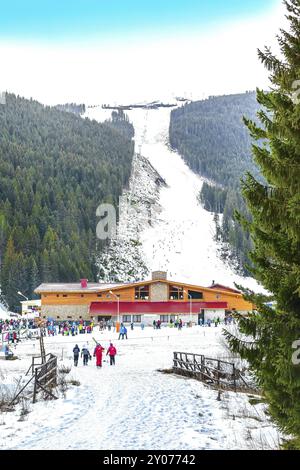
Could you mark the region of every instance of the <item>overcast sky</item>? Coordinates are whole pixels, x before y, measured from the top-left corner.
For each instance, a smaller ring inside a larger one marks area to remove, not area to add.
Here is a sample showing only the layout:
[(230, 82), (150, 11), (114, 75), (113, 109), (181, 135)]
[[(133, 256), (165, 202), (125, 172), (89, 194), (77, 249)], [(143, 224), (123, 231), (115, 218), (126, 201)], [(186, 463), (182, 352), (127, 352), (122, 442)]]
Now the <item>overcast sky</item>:
[(280, 0), (105, 0), (26, 0), (0, 0), (0, 71), (0, 90), (14, 92), (26, 97), (32, 97), (44, 103), (51, 104), (74, 101), (90, 104), (162, 99), (177, 95), (191, 96), (195, 99), (214, 94), (233, 93), (268, 86), (268, 73), (257, 59), (257, 48), (276, 44), (275, 37), (281, 27), (285, 27), (284, 10)]

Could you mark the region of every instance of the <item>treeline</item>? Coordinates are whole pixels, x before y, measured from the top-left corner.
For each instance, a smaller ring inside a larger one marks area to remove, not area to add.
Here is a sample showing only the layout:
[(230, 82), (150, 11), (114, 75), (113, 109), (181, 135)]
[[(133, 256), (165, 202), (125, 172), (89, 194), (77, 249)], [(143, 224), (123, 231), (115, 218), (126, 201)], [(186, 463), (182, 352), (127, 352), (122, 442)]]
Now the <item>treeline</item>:
[(203, 206), (207, 211), (217, 213), (223, 213), (226, 201), (228, 191), (227, 190), (217, 186), (214, 186), (205, 182), (204, 181), (200, 194), (200, 200)]
[(28, 100), (8, 94), (6, 98), (6, 105), (0, 105), (0, 274), (2, 295), (11, 309), (16, 309), (19, 305), (20, 298), (16, 292), (20, 290), (26, 297), (32, 297), (34, 288), (41, 282), (73, 282), (84, 276), (93, 281), (97, 280), (98, 270), (95, 260), (97, 252), (101, 249), (101, 242), (96, 239), (96, 209), (102, 202), (109, 202), (117, 206), (119, 198), (129, 179), (134, 148), (134, 143), (131, 137), (133, 130), (132, 126), (124, 117), (121, 128), (128, 126), (128, 136), (118, 130), (111, 122), (102, 124), (53, 108), (46, 107), (33, 100)]
[(237, 223), (234, 216), (235, 209), (247, 215), (247, 208), (241, 196), (240, 183), (241, 178), (249, 171), (258, 178), (261, 179), (259, 172), (253, 160), (251, 152), (251, 141), (249, 133), (242, 120), (243, 115), (257, 122), (258, 107), (255, 92), (248, 92), (243, 94), (213, 97), (206, 100), (187, 104), (180, 108), (172, 110), (170, 125), (170, 145), (179, 152), (194, 171), (211, 180), (212, 184), (204, 183), (200, 195), (200, 200), (206, 210), (220, 215), (215, 217), (216, 225), (216, 238), (223, 243), (223, 256), (234, 261), (237, 268), (242, 274), (249, 274), (245, 264), (251, 264), (248, 254), (252, 247), (251, 239)]
[(111, 119), (106, 121), (106, 123), (119, 132), (125, 137), (131, 140), (134, 136), (134, 128), (132, 124), (130, 123), (128, 115), (125, 114), (123, 110), (119, 109), (121, 110), (116, 111), (112, 111), (111, 118)]

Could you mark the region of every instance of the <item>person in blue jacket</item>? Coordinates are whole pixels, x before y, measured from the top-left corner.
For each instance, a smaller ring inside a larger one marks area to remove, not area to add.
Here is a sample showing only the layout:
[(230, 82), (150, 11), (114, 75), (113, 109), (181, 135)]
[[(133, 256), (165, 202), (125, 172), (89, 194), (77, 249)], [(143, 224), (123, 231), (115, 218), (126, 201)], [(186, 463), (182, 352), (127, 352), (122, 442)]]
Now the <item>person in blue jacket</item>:
[(124, 335), (126, 338), (127, 339), (128, 339), (127, 334), (127, 329), (124, 325)]
[(127, 336), (127, 329), (123, 323), (121, 323), (119, 335), (119, 338), (118, 339), (122, 338), (123, 340), (125, 335), (126, 339), (128, 339)]

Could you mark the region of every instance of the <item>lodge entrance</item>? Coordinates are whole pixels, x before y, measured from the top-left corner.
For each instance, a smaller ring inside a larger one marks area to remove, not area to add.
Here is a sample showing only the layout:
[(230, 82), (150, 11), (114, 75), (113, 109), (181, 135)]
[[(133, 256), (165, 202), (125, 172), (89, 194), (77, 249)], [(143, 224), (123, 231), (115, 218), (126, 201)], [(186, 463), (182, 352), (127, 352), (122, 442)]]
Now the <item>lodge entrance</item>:
[(112, 316), (106, 315), (98, 315), (99, 316), (97, 318), (99, 323), (101, 320), (106, 322), (112, 319)]
[(201, 313), (198, 314), (198, 325), (204, 324), (204, 309), (201, 309)]

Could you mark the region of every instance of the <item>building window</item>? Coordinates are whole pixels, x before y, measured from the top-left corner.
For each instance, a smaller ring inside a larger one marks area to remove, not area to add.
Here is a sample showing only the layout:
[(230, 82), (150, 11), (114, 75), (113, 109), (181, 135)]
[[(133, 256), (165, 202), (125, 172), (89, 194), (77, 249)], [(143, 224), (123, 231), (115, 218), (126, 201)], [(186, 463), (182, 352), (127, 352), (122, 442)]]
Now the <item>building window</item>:
[(102, 294), (97, 294), (97, 297), (102, 297)]
[(177, 286), (170, 286), (169, 289), (169, 299), (172, 300), (183, 300), (184, 296), (183, 295), (183, 287)]
[(149, 285), (145, 286), (140, 286), (135, 288), (135, 300), (148, 300), (149, 298)]
[(63, 297), (67, 297), (67, 294), (63, 294)]
[(57, 316), (57, 319), (60, 319), (60, 316)]
[(80, 319), (82, 319), (82, 316), (79, 316)]
[(190, 290), (188, 290), (188, 294), (189, 294), (188, 298), (191, 299), (203, 299), (203, 293), (201, 292)]
[(58, 297), (59, 297), (59, 294), (55, 295)]
[(131, 321), (131, 315), (123, 315), (123, 322), (130, 323)]
[(81, 294), (81, 297), (84, 297), (84, 294)]
[(141, 323), (141, 315), (133, 315), (133, 319), (132, 321), (137, 323)]
[(67, 316), (68, 319), (72, 319), (72, 316)]
[(163, 323), (168, 323), (168, 315), (160, 315), (160, 321)]
[(176, 319), (176, 315), (170, 315), (170, 322), (172, 320), (174, 323)]

